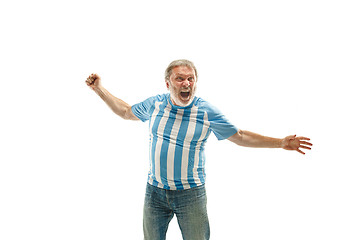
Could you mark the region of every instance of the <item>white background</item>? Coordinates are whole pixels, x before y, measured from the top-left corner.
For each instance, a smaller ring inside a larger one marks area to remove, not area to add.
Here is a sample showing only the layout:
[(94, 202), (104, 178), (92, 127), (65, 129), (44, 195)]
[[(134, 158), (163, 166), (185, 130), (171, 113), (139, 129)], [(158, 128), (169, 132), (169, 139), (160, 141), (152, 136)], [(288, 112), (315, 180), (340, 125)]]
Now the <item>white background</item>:
[[(0, 240), (41, 240), (142, 239), (142, 211), (148, 164), (148, 140), (147, 123), (125, 121), (113, 114), (103, 101), (84, 84), (87, 76), (94, 72), (102, 77), (104, 86), (113, 94), (132, 105), (155, 94), (167, 92), (162, 74), (170, 61), (185, 57), (195, 63), (199, 72), (198, 95), (216, 105), (237, 127), (273, 137), (283, 137), (294, 134), (310, 137), (314, 147), (305, 156), (285, 150), (241, 148), (228, 141), (218, 141), (212, 135), (206, 145), (208, 208), (212, 239), (239, 239), (244, 240), (275, 239), (279, 240), (360, 239), (359, 152), (359, 100), (358, 91), (360, 56), (360, 10), (355, 1), (323, 1), (319, 0), (287, 1), (169, 1), (42, 1), (1, 1), (0, 6), (1, 41), (0, 50), (1, 85), (0, 166)], [(168, 240), (181, 239), (181, 233), (174, 218), (168, 230)]]

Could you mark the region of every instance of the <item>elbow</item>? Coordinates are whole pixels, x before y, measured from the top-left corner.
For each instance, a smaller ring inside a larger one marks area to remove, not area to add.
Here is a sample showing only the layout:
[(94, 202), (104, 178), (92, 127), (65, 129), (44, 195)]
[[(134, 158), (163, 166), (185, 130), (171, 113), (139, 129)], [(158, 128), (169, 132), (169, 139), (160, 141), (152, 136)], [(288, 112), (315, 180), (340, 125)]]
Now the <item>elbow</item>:
[(138, 120), (140, 119), (136, 117), (132, 111), (131, 106), (130, 106), (126, 107), (126, 109), (124, 115), (122, 117), (123, 119), (128, 120)]
[(123, 119), (125, 120), (129, 120), (130, 119), (129, 114), (130, 116), (129, 111), (130, 111), (132, 110), (127, 107), (126, 108), (122, 108), (114, 107), (116, 108), (112, 108), (112, 110), (115, 114), (119, 116)]
[(238, 132), (237, 132), (233, 135), (230, 137), (229, 138), (230, 141), (240, 146), (244, 146), (243, 141), (243, 136), (244, 134), (242, 130), (238, 130)]
[(126, 107), (125, 110), (118, 114), (120, 117), (121, 117), (125, 120), (129, 120), (131, 119), (130, 115), (131, 109), (130, 107)]
[(237, 140), (236, 144), (240, 146), (244, 146), (243, 140), (244, 136), (244, 132), (243, 131), (239, 129), (240, 130), (236, 133), (237, 135)]

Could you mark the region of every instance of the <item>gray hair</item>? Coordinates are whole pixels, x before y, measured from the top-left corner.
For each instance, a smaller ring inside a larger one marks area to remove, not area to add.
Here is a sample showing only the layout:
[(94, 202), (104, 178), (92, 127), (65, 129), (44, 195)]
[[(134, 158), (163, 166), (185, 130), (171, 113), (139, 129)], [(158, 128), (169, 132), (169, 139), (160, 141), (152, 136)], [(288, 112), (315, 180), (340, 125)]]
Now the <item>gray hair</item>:
[(170, 79), (170, 75), (172, 74), (172, 69), (179, 66), (186, 66), (192, 68), (195, 72), (196, 79), (198, 78), (197, 71), (197, 70), (193, 62), (190, 61), (185, 59), (180, 59), (178, 60), (172, 61), (167, 68), (165, 72), (165, 79), (168, 80)]

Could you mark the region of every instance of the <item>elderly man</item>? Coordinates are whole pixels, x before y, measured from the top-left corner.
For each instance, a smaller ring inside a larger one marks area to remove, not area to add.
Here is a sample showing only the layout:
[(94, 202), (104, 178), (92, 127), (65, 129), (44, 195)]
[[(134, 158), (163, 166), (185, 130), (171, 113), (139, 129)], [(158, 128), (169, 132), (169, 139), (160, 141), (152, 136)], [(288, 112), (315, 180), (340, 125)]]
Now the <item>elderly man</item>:
[(144, 239), (149, 240), (162, 240), (166, 238), (166, 234), (169, 223), (175, 214), (184, 239), (191, 240), (210, 239), (210, 232), (206, 206), (205, 177), (205, 157), (204, 152), (205, 144), (212, 131), (219, 140), (227, 139), (241, 146), (271, 148), (282, 148), (288, 150), (295, 150), (302, 154), (306, 154), (300, 149), (309, 149), (312, 144), (308, 142), (309, 138), (292, 135), (282, 139), (267, 137), (237, 128), (226, 119), (219, 110), (204, 100), (195, 96), (197, 80), (197, 70), (192, 62), (187, 60), (176, 60), (169, 65), (165, 72), (165, 83), (170, 93), (151, 97), (142, 102), (132, 106), (110, 94), (101, 84), (101, 78), (96, 74), (92, 74), (87, 78), (86, 82), (107, 104), (114, 112), (124, 119), (145, 121), (149, 120), (150, 144), (150, 165), (143, 212), (143, 221)]

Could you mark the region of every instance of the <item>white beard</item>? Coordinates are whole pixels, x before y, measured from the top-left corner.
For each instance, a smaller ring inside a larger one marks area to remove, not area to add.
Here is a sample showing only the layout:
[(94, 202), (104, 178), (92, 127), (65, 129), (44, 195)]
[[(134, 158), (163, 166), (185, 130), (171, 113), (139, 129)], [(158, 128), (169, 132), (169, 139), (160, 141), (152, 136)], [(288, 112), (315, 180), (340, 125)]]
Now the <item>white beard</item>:
[(184, 103), (184, 99), (181, 99), (181, 96), (179, 96), (179, 93), (175, 90), (171, 84), (170, 82), (169, 84), (169, 88), (171, 100), (173, 101), (173, 104), (178, 106), (185, 107), (191, 104), (195, 96), (195, 87), (191, 92), (191, 89), (189, 88), (187, 89), (190, 89), (190, 93), (189, 97), (185, 100), (186, 102)]

